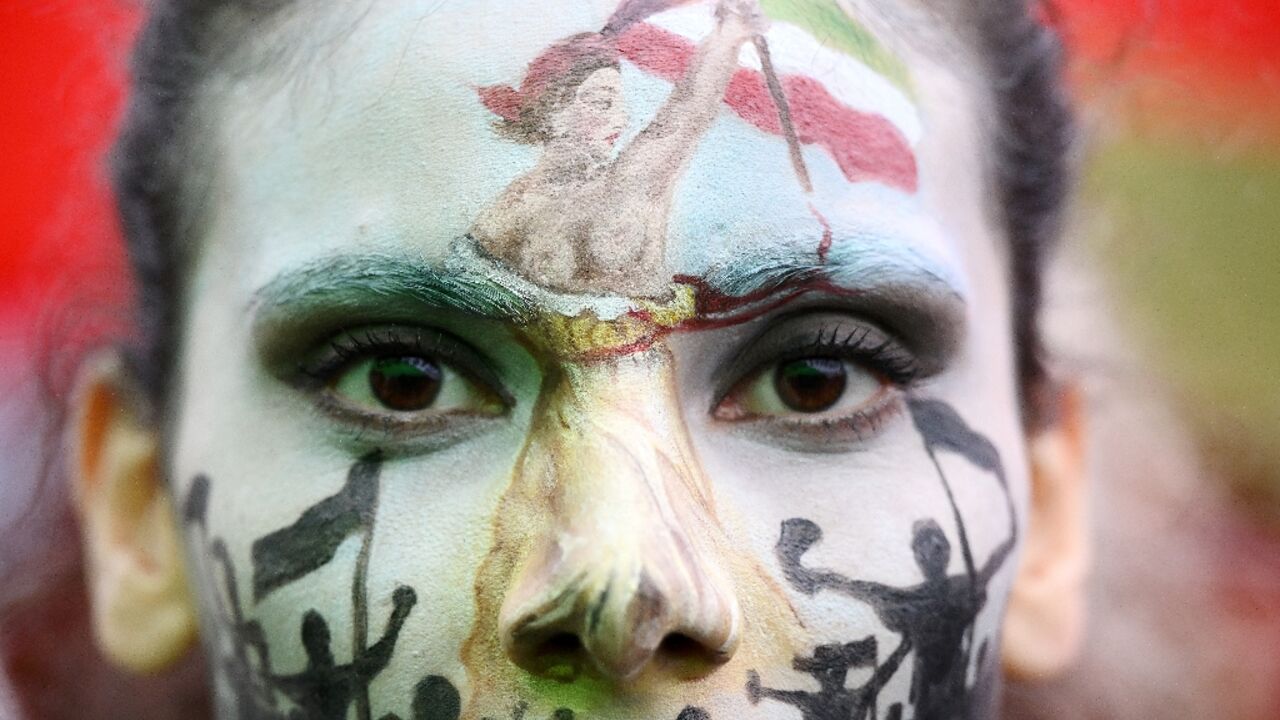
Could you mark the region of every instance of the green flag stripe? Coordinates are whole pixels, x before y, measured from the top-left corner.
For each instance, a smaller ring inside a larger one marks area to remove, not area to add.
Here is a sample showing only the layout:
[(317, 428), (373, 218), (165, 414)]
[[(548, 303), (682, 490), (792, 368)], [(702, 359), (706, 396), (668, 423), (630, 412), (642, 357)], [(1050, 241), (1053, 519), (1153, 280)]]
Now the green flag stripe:
[(908, 70), (904, 62), (881, 44), (870, 31), (848, 15), (838, 6), (835, 0), (761, 0), (761, 7), (767, 16), (777, 21), (790, 23), (803, 29), (824, 45), (853, 56), (906, 92), (911, 90)]

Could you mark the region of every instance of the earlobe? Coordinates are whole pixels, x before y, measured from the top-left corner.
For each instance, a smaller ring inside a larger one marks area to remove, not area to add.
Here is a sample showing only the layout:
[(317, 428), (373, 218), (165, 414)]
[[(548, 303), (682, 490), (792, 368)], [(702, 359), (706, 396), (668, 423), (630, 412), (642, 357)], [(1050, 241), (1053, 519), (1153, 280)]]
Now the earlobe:
[(146, 673), (161, 671), (185, 655), (196, 635), (196, 613), (188, 589), (171, 497), (159, 473), (157, 432), (136, 409), (120, 358), (112, 354), (93, 358), (82, 367), (72, 400), (68, 439), (69, 474), (85, 547), (87, 580), (93, 611), (93, 625), (100, 648), (111, 660), (130, 671)]
[(1085, 586), (1090, 564), (1090, 549), (1087, 522), (1087, 474), (1085, 463), (1083, 402), (1079, 388), (1072, 386), (1063, 390), (1056, 423), (1030, 438), (1031, 492), (1027, 538), (1019, 571), (1012, 590), (1004, 625), (1003, 654), (1005, 671), (1013, 678), (1025, 680), (1047, 679), (1066, 669), (1076, 659), (1085, 631)]

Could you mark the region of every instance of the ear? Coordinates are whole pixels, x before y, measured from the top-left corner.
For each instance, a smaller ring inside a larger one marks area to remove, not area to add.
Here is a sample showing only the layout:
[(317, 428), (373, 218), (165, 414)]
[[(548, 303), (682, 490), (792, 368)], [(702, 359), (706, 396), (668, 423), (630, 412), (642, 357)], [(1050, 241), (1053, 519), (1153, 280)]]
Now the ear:
[(1030, 514), (1020, 568), (1011, 593), (1003, 631), (1003, 659), (1005, 670), (1011, 677), (1024, 680), (1046, 679), (1064, 670), (1076, 659), (1084, 633), (1085, 607), (1085, 582), (1090, 564), (1089, 534), (1087, 527), (1087, 481), (1085, 463), (1085, 424), (1082, 395), (1077, 385), (1063, 388), (1056, 422), (1029, 439), (1029, 456), (1031, 469)]
[(157, 430), (139, 413), (140, 399), (130, 395), (123, 365), (114, 353), (91, 358), (81, 369), (72, 399), (68, 439), (72, 495), (82, 528), (94, 630), (100, 648), (115, 664), (139, 673), (159, 672), (185, 655), (196, 636), (196, 615), (183, 568), (181, 543), (170, 496), (159, 471)]

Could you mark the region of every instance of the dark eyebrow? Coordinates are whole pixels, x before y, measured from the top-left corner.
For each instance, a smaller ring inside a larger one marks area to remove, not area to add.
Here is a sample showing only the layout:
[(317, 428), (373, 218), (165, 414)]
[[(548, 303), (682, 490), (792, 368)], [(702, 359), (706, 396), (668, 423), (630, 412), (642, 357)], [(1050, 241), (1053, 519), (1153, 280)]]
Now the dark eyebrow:
[(403, 305), (416, 310), (449, 310), (480, 317), (524, 323), (532, 314), (527, 299), (480, 273), (435, 266), (391, 255), (361, 254), (325, 258), (280, 274), (254, 293), (251, 304), (257, 320), (281, 312), (303, 312), (333, 308), (357, 309), (366, 306)]
[(532, 315), (530, 304), (523, 296), (478, 271), (471, 271), (389, 254), (345, 254), (321, 259), (281, 273), (255, 292), (249, 304), (252, 335), (260, 355), (270, 368), (284, 367), (319, 338), (355, 324), (415, 324), (449, 315), (464, 319), (485, 319), (523, 325)]
[(913, 345), (923, 355), (933, 356), (941, 363), (956, 350), (967, 329), (966, 297), (952, 277), (957, 274), (945, 265), (902, 246), (869, 246), (851, 242), (837, 245), (825, 258), (820, 258), (809, 247), (781, 245), (769, 249), (741, 252), (693, 280), (701, 289), (698, 300), (700, 320), (713, 327), (743, 321), (802, 299), (827, 298), (822, 302), (862, 315)]

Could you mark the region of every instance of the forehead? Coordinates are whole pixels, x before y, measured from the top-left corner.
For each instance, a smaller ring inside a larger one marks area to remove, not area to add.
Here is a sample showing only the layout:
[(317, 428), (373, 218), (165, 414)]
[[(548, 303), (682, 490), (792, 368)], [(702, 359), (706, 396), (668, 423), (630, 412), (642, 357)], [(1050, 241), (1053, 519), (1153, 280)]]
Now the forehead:
[[(324, 14), (303, 8), (279, 19), (274, 30), (253, 32), (239, 66), (253, 69), (211, 81), (205, 95), (213, 173), (211, 234), (249, 266), (237, 277), (258, 287), (289, 264), (352, 250), (411, 252), (427, 261), (443, 259), (488, 205), (540, 159), (542, 147), (505, 140), (495, 133), (496, 113), (483, 100), (485, 88), (519, 87), (535, 61), (559, 40), (603, 28), (620, 12), (617, 0), (558, 2), (554, 11), (511, 0), (423, 1), (343, 5)], [(956, 208), (984, 207), (974, 93), (908, 45), (871, 9), (848, 15), (835, 0), (761, 2), (770, 23), (765, 41), (775, 75), (785, 86), (807, 176), (802, 180), (763, 80), (754, 93), (731, 84), (717, 117), (676, 176), (668, 220), (669, 254), (676, 274), (706, 275), (734, 257), (815, 250), (834, 235), (849, 252), (901, 259), (963, 287), (968, 243), (984, 220)], [(620, 38), (621, 97), (629, 119), (622, 146), (647, 127), (716, 21), (714, 1), (628, 4), (658, 8)], [(739, 50), (739, 74), (764, 78), (760, 44), (748, 43)]]

